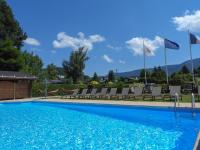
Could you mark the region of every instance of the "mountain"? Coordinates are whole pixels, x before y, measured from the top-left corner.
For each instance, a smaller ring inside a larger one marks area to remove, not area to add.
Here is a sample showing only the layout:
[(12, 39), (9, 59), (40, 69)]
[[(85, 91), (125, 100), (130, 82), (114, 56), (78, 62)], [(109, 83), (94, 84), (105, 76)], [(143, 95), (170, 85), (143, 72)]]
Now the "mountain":
[[(191, 71), (191, 61), (189, 60), (187, 61), (186, 61), (180, 64), (170, 65), (168, 65), (168, 71), (169, 75), (170, 75), (176, 72), (180, 71), (183, 66), (186, 65), (189, 70)], [(128, 71), (128, 72), (115, 73), (116, 76), (121, 77), (138, 77), (140, 74), (141, 69), (137, 69), (139, 70)], [(194, 68), (197, 69), (199, 66), (200, 68), (200, 58), (196, 58), (198, 59), (193, 59)], [(153, 70), (153, 68), (149, 68), (146, 70), (151, 71)], [(161, 66), (162, 69), (165, 70), (165, 66)]]

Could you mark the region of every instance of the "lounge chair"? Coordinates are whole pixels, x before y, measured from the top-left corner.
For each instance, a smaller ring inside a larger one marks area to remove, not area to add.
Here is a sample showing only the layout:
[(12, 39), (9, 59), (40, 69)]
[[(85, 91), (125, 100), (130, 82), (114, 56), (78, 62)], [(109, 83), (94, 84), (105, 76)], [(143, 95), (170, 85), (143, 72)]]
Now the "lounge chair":
[(81, 93), (79, 95), (78, 93), (78, 98), (85, 98), (87, 94), (88, 89), (83, 89)]
[(134, 93), (133, 94), (129, 94), (131, 98), (133, 95), (134, 100), (136, 97), (144, 96), (142, 95), (143, 93), (143, 87), (134, 87)]
[(164, 98), (169, 97), (171, 99), (175, 97), (176, 95), (177, 94), (178, 94), (180, 99), (182, 100), (181, 90), (181, 86), (169, 86), (170, 93), (166, 95), (165, 94), (163, 98), (166, 99)]
[(62, 96), (62, 98), (71, 98), (69, 99), (76, 98), (78, 95), (79, 89), (75, 89), (71, 92), (74, 92), (71, 94)]
[(59, 89), (55, 89), (57, 90), (48, 91), (47, 95), (48, 93), (48, 96), (53, 96), (58, 95), (59, 91)]
[(88, 94), (84, 97), (86, 97), (90, 99), (93, 99), (91, 98), (95, 97), (97, 90), (98, 89), (94, 88), (90, 91), (92, 92)]
[(101, 98), (106, 96), (107, 92), (107, 88), (102, 88), (100, 92), (101, 93), (96, 93), (95, 98)]
[(111, 99), (115, 97), (116, 98), (117, 97), (117, 93), (115, 92), (117, 92), (117, 88), (111, 88), (110, 92), (104, 97)]
[(143, 96), (143, 100), (147, 97), (151, 97), (154, 101), (156, 97), (161, 97), (162, 99), (161, 88), (162, 87), (152, 87), (151, 92), (151, 93), (146, 95), (145, 93)]
[(131, 88), (123, 88), (121, 94), (116, 95), (118, 96), (118, 98), (119, 100), (121, 96), (121, 100), (122, 99), (126, 98), (124, 99), (129, 98), (129, 89)]

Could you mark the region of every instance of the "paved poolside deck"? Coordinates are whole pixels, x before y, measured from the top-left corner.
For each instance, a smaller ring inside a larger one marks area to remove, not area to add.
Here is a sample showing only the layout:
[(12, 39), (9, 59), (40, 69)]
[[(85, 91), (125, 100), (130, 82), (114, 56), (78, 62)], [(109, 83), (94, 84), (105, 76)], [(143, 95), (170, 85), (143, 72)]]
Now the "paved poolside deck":
[[(31, 98), (33, 99), (24, 99), (10, 100), (0, 101), (3, 102), (18, 102), (33, 101), (37, 101), (54, 102), (72, 103), (80, 103), (101, 104), (121, 105), (136, 106), (159, 106), (170, 107), (174, 107), (174, 102), (164, 102), (142, 101), (135, 101), (117, 100), (92, 100), (74, 99), (59, 99), (55, 98), (47, 99), (35, 98)], [(184, 108), (191, 108), (191, 103), (180, 102), (180, 103), (179, 107)], [(195, 106), (196, 108), (200, 108), (200, 103), (196, 103)]]

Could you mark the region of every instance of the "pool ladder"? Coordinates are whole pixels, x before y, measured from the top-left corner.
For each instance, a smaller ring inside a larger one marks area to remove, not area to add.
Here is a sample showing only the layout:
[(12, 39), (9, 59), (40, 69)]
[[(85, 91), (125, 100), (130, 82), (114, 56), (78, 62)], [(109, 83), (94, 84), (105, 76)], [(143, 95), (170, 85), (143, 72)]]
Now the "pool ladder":
[[(195, 108), (195, 96), (193, 92), (191, 95), (191, 105), (192, 111), (192, 115), (195, 116), (195, 110), (194, 112)], [(179, 101), (179, 97), (178, 93), (175, 93), (174, 106), (174, 110), (176, 113), (177, 107), (178, 106), (179, 108), (180, 104)]]
[(193, 118), (195, 115), (195, 96), (192, 92), (192, 98), (191, 102), (192, 114)]
[(179, 101), (179, 97), (178, 93), (175, 93), (174, 106), (174, 108), (175, 112), (177, 108), (177, 103), (179, 108), (180, 104)]

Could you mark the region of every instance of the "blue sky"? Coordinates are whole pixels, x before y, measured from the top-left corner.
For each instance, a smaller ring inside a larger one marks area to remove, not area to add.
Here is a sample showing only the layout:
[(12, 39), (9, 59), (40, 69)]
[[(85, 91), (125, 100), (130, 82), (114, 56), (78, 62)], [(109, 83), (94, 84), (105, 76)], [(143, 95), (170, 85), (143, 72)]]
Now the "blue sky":
[[(162, 38), (167, 38), (180, 44), (180, 51), (170, 50), (167, 51), (168, 64), (177, 64), (189, 59), (189, 50), (187, 28), (197, 35), (200, 34), (200, 10), (199, 12), (200, 1), (196, 0), (191, 1), (175, 0), (168, 0), (166, 1), (156, 0), (83, 0), (22, 0), (18, 1), (14, 0), (8, 0), (8, 3), (11, 7), (15, 16), (24, 30), (28, 35), (29, 39), (24, 43), (24, 48), (37, 54), (43, 59), (45, 66), (50, 63), (54, 63), (58, 66), (62, 66), (62, 61), (69, 58), (70, 52), (75, 48), (81, 45), (88, 46), (89, 50), (88, 54), (90, 58), (86, 65), (85, 73), (91, 75), (95, 72), (100, 75), (104, 75), (111, 69), (116, 69), (120, 72), (134, 70), (143, 67), (143, 59), (140, 47), (144, 37), (145, 44), (152, 50), (153, 56), (149, 56), (146, 60), (148, 68), (160, 65), (164, 65), (164, 58)], [(193, 57), (197, 59), (200, 55), (200, 44), (192, 46)]]

